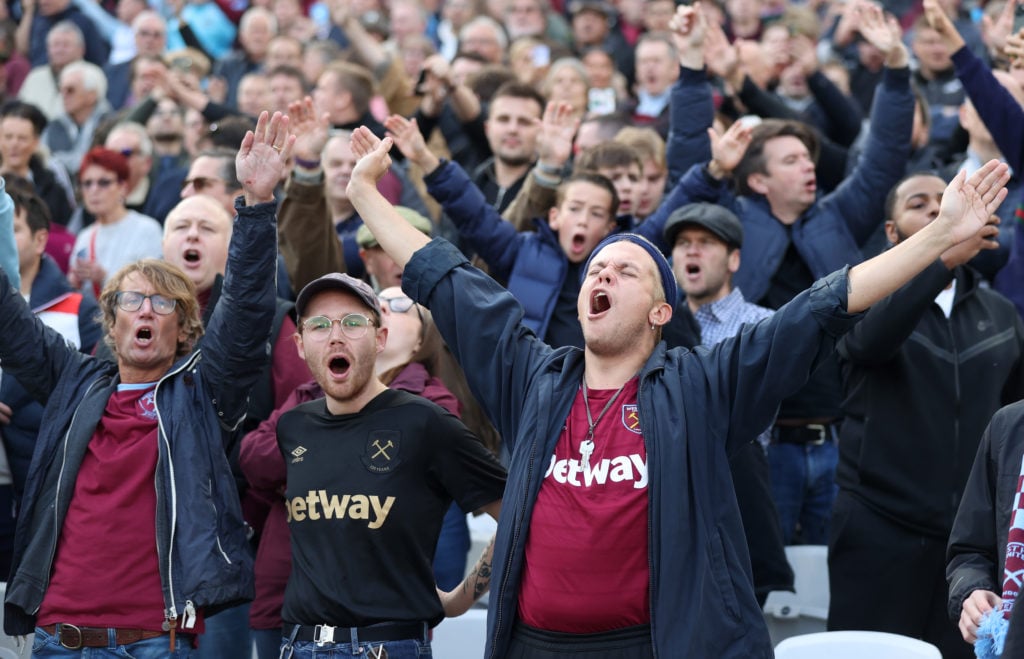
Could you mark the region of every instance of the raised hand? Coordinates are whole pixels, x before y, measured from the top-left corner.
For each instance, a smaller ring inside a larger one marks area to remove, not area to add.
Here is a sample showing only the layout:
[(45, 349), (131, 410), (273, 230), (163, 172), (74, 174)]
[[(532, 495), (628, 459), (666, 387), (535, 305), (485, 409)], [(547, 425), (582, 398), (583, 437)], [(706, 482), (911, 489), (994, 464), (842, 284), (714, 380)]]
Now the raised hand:
[(931, 28), (937, 32), (949, 48), (954, 52), (964, 45), (964, 41), (952, 21), (937, 0), (924, 0), (923, 6), (926, 20)]
[(1012, 60), (1019, 64), (1020, 60), (1024, 59), (1024, 34), (1019, 33), (1017, 34), (1011, 34), (1004, 40), (1004, 53)]
[(815, 73), (819, 68), (819, 61), (817, 56), (816, 43), (806, 36), (801, 34), (798, 34), (791, 37), (789, 43), (790, 54), (792, 58), (800, 67), (804, 75), (808, 77)]
[(703, 44), (706, 32), (707, 21), (698, 2), (692, 6), (680, 5), (670, 22), (669, 26), (679, 54), (680, 64), (688, 68), (699, 69), (704, 66), (703, 57)]
[(414, 118), (410, 120), (398, 115), (391, 115), (384, 122), (389, 134), (401, 153), (411, 162), (417, 165), (426, 173), (433, 172), (440, 164), (439, 158), (429, 150)]
[(255, 129), (247, 132), (243, 139), (236, 157), (236, 168), (238, 179), (242, 185), (247, 205), (273, 201), (273, 191), (282, 178), (295, 143), (295, 136), (289, 133), (289, 117), (278, 112), (268, 119), (268, 113), (264, 110), (259, 117)]
[(538, 161), (548, 167), (563, 167), (571, 155), (573, 142), (581, 120), (575, 115), (572, 105), (566, 102), (549, 102), (546, 107), (541, 122), (541, 127), (538, 137)]
[(982, 39), (991, 54), (1002, 52), (1006, 44), (1007, 38), (1012, 35), (1015, 10), (1017, 2), (1013, 0), (1008, 0), (996, 19), (994, 20), (987, 14), (983, 14), (980, 28)]
[(945, 189), (940, 206), (939, 217), (950, 224), (950, 236), (955, 244), (969, 239), (990, 223), (990, 219), (1007, 195), (1006, 184), (1009, 180), (1009, 170), (1007, 165), (996, 160), (991, 160), (969, 177), (962, 170)]
[(751, 141), (752, 129), (740, 121), (736, 121), (720, 136), (714, 128), (708, 128), (708, 133), (711, 143), (712, 158), (708, 166), (709, 172), (716, 178), (721, 178), (730, 174), (742, 159)]
[(721, 26), (716, 23), (708, 23), (704, 40), (703, 55), (707, 70), (712, 74), (726, 80), (736, 88), (742, 83), (742, 71), (739, 66), (739, 57), (735, 47), (730, 43)]
[(328, 140), (330, 127), (329, 113), (322, 113), (318, 115), (311, 97), (307, 96), (303, 99), (290, 103), (288, 109), (291, 128), (295, 135), (294, 155), (300, 159), (308, 161), (319, 161), (325, 145)]
[(880, 7), (871, 3), (865, 2), (858, 5), (856, 10), (858, 14), (859, 31), (862, 37), (887, 56), (895, 48), (899, 46), (899, 40), (893, 34), (886, 22), (885, 17)]
[(360, 126), (353, 131), (350, 143), (353, 153), (359, 158), (350, 176), (348, 187), (349, 195), (353, 196), (353, 186), (368, 185), (376, 189), (376, 184), (387, 172), (391, 164), (391, 159), (389, 152), (394, 142), (392, 137), (386, 137), (383, 141), (364, 126)]

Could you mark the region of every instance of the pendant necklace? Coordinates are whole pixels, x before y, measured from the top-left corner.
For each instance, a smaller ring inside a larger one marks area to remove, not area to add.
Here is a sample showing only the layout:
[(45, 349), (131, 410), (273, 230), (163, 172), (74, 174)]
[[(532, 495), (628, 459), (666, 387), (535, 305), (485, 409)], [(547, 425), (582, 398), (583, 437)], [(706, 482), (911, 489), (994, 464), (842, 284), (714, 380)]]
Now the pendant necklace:
[(596, 427), (614, 403), (628, 382), (623, 384), (614, 394), (606, 404), (597, 417), (596, 420), (592, 418), (587, 392), (587, 385), (584, 377), (581, 388), (588, 424), (588, 429), (585, 440), (581, 443), (579, 448), (581, 456), (581, 470), (589, 470), (590, 466), (590, 458), (595, 448), (595, 444), (593, 440)]

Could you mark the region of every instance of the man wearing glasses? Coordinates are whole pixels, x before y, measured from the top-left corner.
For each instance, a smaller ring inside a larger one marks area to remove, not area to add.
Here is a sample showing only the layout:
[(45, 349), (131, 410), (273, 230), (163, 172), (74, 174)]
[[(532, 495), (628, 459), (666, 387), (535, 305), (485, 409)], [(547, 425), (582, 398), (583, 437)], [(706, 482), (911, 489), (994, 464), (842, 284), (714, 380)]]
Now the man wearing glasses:
[(274, 310), (275, 218), (272, 192), (294, 145), (285, 117), (263, 115), (241, 144), (236, 163), (244, 185), (228, 259), (223, 298), (203, 334), (194, 285), (178, 268), (157, 260), (136, 261), (114, 274), (99, 297), (105, 340), (116, 356), (116, 364), (82, 355), (37, 321), (4, 272), (0, 274), (0, 361), (46, 408), (26, 485), (15, 543), (12, 575), (7, 585), (5, 632), (13, 636), (35, 632), (33, 657), (78, 656), (193, 657), (192, 638), (203, 629), (203, 615), (253, 596), (252, 569), (238, 498), (224, 449), (224, 438), (244, 420), (247, 396), (266, 359), (266, 343)]
[(461, 422), (424, 398), (385, 386), (375, 373), (376, 362), (388, 339), (388, 329), (381, 326), (382, 310), (377, 296), (366, 282), (335, 272), (315, 280), (302, 289), (296, 303), (300, 321), (295, 343), (326, 397), (303, 404), (281, 415), (277, 427), (279, 447), (287, 468), (285, 503), (292, 543), (292, 569), (283, 604), (284, 638), (283, 657), (308, 658), (316, 651), (331, 650), (337, 657), (418, 657), (429, 651), (428, 630), (447, 616), (463, 613), (490, 586), (490, 551), (486, 552), (460, 587), (449, 593), (437, 591), (431, 561), (444, 516), (453, 499), (465, 510), (482, 510), (498, 518), (505, 479), (504, 469)]

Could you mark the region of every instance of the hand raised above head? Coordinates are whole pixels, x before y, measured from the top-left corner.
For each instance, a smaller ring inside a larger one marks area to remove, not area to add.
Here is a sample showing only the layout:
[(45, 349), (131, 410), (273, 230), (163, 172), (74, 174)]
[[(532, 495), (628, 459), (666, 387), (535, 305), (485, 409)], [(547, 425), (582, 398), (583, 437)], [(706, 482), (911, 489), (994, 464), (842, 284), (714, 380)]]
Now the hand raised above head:
[(365, 126), (360, 126), (353, 131), (351, 142), (351, 148), (358, 160), (351, 174), (348, 186), (350, 191), (354, 186), (367, 185), (375, 187), (378, 180), (386, 174), (392, 162), (389, 153), (394, 141), (390, 136), (382, 140), (375, 135)]
[(1009, 180), (1009, 169), (1007, 165), (996, 160), (990, 160), (968, 178), (963, 170), (947, 186), (941, 199), (939, 218), (949, 223), (953, 245), (973, 237), (986, 225), (1007, 195), (1006, 184)]
[(265, 111), (260, 114), (255, 129), (247, 132), (240, 146), (236, 159), (236, 169), (238, 178), (243, 188), (247, 205), (264, 202), (274, 201), (273, 192), (286, 171), (295, 141), (295, 136), (289, 133), (289, 117), (278, 112), (268, 119), (268, 113)]
[(384, 123), (389, 135), (393, 138), (394, 143), (405, 157), (422, 168), (426, 169), (431, 155), (415, 119), (408, 119), (400, 115), (390, 115)]
[(322, 152), (328, 140), (330, 127), (329, 113), (323, 113), (318, 115), (311, 96), (290, 103), (288, 109), (291, 128), (295, 135), (294, 153), (296, 157), (309, 161), (319, 160)]

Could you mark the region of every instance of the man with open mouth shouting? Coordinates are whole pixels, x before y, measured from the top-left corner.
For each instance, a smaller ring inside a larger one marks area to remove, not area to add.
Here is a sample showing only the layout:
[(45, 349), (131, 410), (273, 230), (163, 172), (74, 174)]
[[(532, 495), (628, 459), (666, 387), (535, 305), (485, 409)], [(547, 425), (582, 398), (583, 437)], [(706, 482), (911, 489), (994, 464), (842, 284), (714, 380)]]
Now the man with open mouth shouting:
[[(203, 615), (253, 597), (252, 563), (235, 485), (224, 449), (226, 436), (244, 420), (249, 392), (267, 359), (266, 346), (275, 309), (276, 228), (273, 192), (293, 148), (286, 116), (263, 114), (241, 143), (236, 162), (244, 194), (236, 202), (237, 216), (230, 246), (222, 298), (203, 334), (194, 284), (179, 268), (159, 260), (143, 260), (126, 266), (109, 279), (99, 299), (106, 341), (117, 363), (82, 355), (38, 321), (4, 273), (0, 273), (0, 361), (46, 408), (23, 498), (6, 601), (5, 632), (13, 636), (35, 632), (33, 657), (81, 656), (192, 657), (194, 636), (203, 630)], [(2, 194), (0, 215), (10, 212), (10, 198)]]
[[(426, 306), (511, 453), (509, 476), (496, 538), (486, 657), (549, 659), (557, 657), (772, 657), (771, 642), (751, 584), (750, 567), (726, 457), (768, 425), (782, 398), (803, 384), (865, 309), (901, 287), (949, 248), (983, 231), (992, 211), (1006, 196), (1007, 167), (992, 160), (968, 180), (962, 174), (946, 189), (939, 217), (908, 240), (872, 260), (828, 274), (767, 319), (707, 350), (665, 349), (660, 330), (670, 320), (677, 287), (668, 263), (650, 242), (633, 234), (614, 234), (598, 245), (586, 266), (577, 305), (585, 347), (551, 349), (521, 324), (523, 310), (510, 294), (467, 263), (462, 254), (440, 238), (431, 241), (402, 220), (374, 186), (390, 165), (391, 137), (381, 142), (363, 127), (353, 133), (353, 149), (360, 157), (349, 184), (349, 197), (385, 251), (403, 268), (403, 291)], [(679, 7), (680, 30), (692, 29), (699, 9)]]
[[(374, 368), (390, 337), (390, 330), (398, 330), (393, 320), (383, 327), (380, 300), (367, 283), (346, 274), (330, 273), (310, 282), (300, 291), (296, 303), (300, 323), (294, 342), (325, 396), (286, 411), (277, 422), (278, 444), (287, 466), (285, 504), (291, 538), (292, 566), (281, 613), (284, 624), (281, 656), (305, 659), (328, 652), (333, 657), (412, 659), (430, 656), (429, 630), (447, 616), (460, 615), (490, 587), (491, 547), (461, 584), (449, 594), (438, 591), (431, 563), (443, 520), (453, 500), (466, 511), (483, 510), (498, 519), (506, 473), (484, 446), (457, 418), (426, 398), (384, 385)], [(398, 311), (398, 301), (389, 301), (389, 313)]]

